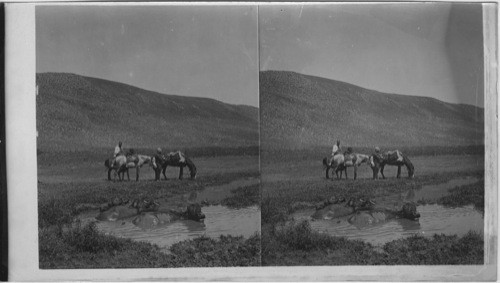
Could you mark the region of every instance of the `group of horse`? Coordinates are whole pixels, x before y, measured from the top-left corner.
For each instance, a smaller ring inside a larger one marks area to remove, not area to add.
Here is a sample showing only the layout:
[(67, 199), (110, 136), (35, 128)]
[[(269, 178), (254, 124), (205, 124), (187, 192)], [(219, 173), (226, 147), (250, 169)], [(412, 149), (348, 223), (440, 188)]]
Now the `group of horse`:
[(139, 181), (139, 172), (143, 165), (148, 164), (155, 171), (155, 180), (160, 180), (160, 173), (162, 173), (166, 181), (168, 179), (166, 175), (166, 170), (168, 166), (180, 167), (179, 175), (179, 179), (183, 179), (183, 173), (184, 167), (188, 167), (191, 179), (197, 178), (196, 177), (197, 170), (195, 165), (190, 158), (186, 157), (182, 152), (178, 151), (176, 152), (172, 152), (165, 155), (155, 154), (157, 155), (151, 156), (138, 154), (126, 155), (121, 154), (112, 158), (106, 159), (104, 164), (108, 172), (108, 180), (111, 180), (111, 172), (114, 171), (114, 181), (118, 175), (119, 181), (123, 180), (126, 172), (128, 180), (130, 180), (129, 171), (130, 168), (136, 168), (136, 181)]
[(409, 178), (414, 178), (414, 167), (408, 157), (398, 150), (393, 151), (389, 151), (382, 153), (375, 153), (371, 155), (350, 152), (338, 153), (331, 157), (324, 157), (323, 162), (324, 167), (326, 170), (326, 178), (329, 179), (329, 171), (331, 170), (336, 173), (337, 179), (342, 179), (342, 172), (344, 172), (347, 180), (347, 167), (353, 167), (354, 171), (354, 180), (357, 176), (357, 168), (363, 164), (368, 164), (371, 168), (373, 172), (373, 179), (378, 179), (379, 171), (385, 180), (384, 169), (385, 165), (398, 166), (397, 178), (400, 178), (401, 174), (401, 167), (404, 165), (407, 169)]

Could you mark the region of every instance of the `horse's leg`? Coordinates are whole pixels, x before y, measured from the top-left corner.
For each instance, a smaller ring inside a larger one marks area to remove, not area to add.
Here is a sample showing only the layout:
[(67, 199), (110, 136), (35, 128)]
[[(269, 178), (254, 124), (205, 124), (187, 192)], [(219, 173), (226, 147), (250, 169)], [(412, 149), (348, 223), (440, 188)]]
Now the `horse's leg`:
[(382, 165), (380, 168), (380, 172), (383, 178), (384, 180), (385, 178), (385, 176), (383, 172), (384, 170), (385, 165)]
[(112, 169), (110, 167), (108, 170), (108, 181), (111, 181), (111, 173)]
[(354, 180), (356, 180), (357, 176), (357, 166), (352, 167), (354, 168)]
[(377, 165), (376, 167), (372, 167), (373, 174), (373, 178), (374, 180), (379, 178), (378, 177), (379, 168)]
[(139, 173), (140, 167), (138, 166), (136, 166), (136, 181), (139, 181)]
[(166, 173), (167, 165), (165, 165), (165, 166), (162, 170), (163, 175), (166, 181), (167, 180), (169, 179), (167, 178)]
[(330, 168), (328, 165), (326, 168), (326, 179), (329, 179), (329, 172)]
[(183, 172), (184, 166), (180, 166), (179, 175), (179, 180), (182, 180), (183, 178)]
[(160, 180), (161, 172), (161, 168), (154, 168), (155, 177), (155, 181), (159, 181)]
[(334, 167), (333, 169), (336, 174), (337, 178), (338, 179), (341, 179), (342, 175), (340, 175), (340, 178), (339, 177), (338, 170), (337, 172), (338, 167)]
[(398, 168), (397, 174), (397, 178), (400, 178), (401, 172), (401, 165), (399, 165)]

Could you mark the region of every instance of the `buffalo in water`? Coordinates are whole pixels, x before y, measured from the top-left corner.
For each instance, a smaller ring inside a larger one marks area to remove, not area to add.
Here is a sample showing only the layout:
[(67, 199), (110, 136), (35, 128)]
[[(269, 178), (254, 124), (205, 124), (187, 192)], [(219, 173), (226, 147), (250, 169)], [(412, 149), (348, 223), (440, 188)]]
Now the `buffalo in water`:
[(387, 221), (391, 219), (400, 219), (402, 218), (416, 221), (420, 218), (420, 214), (417, 212), (416, 205), (410, 202), (404, 204), (398, 209), (392, 209), (381, 206), (377, 206), (376, 203), (370, 200), (351, 198), (347, 201), (343, 197), (339, 198), (333, 197), (331, 199), (320, 204), (316, 207), (316, 211), (312, 216), (313, 219), (331, 220), (343, 217), (347, 217), (348, 222), (359, 227), (375, 224)]

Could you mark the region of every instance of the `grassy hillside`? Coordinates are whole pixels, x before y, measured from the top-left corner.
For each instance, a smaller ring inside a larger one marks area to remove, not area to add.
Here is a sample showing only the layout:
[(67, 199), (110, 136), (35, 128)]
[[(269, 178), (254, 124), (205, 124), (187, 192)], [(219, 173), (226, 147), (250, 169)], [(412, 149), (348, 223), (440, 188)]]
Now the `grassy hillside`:
[(468, 105), (460, 105), (447, 103), (431, 98), (381, 93), (342, 82), (290, 72), (278, 71), (266, 71), (260, 73), (261, 146), (265, 149), (293, 149), (327, 145), (331, 147), (336, 139), (340, 139), (343, 145), (367, 147), (380, 146), (385, 148), (389, 146), (443, 146), (482, 145), (484, 138), (484, 109)]
[(39, 87), (39, 94), (37, 98), (37, 112), (38, 148), (43, 151), (52, 150), (86, 150), (94, 148), (113, 148), (119, 140), (123, 141), (125, 147), (146, 148), (166, 147), (171, 148), (210, 147), (241, 147), (258, 145), (258, 109), (254, 107), (225, 104), (219, 101), (207, 98), (189, 97), (162, 94), (141, 89), (128, 85), (105, 80), (64, 73), (37, 73), (37, 83)]

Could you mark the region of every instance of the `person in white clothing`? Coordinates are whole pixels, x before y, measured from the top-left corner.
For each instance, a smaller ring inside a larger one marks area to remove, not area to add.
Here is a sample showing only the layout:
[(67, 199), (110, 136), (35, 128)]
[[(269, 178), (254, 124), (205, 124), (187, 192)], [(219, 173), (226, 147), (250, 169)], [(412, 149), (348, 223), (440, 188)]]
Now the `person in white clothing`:
[(114, 153), (114, 157), (119, 156), (117, 155), (123, 154), (122, 149), (122, 142), (120, 141), (118, 145), (115, 148)]
[(337, 140), (336, 144), (333, 145), (332, 152), (332, 156), (333, 156), (341, 152), (340, 143), (340, 142), (341, 141)]

